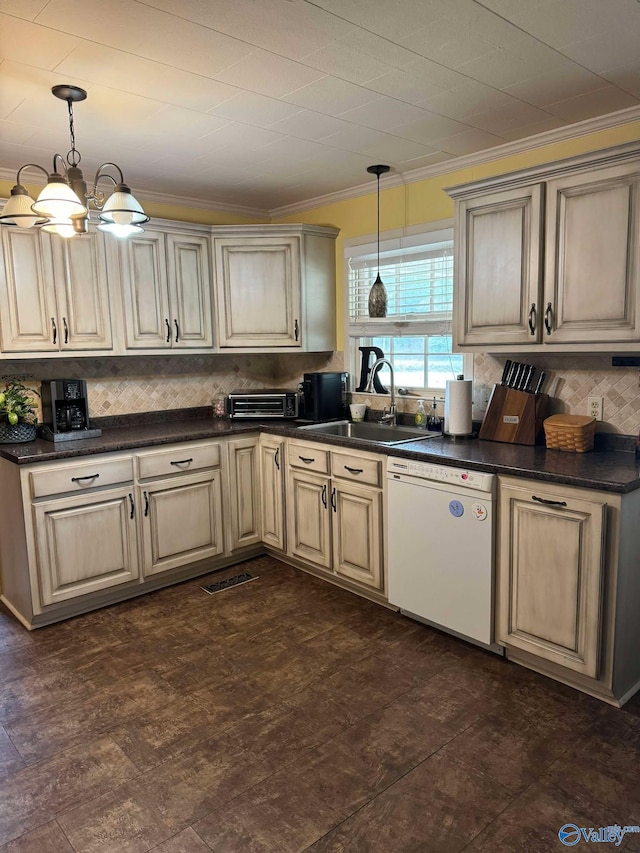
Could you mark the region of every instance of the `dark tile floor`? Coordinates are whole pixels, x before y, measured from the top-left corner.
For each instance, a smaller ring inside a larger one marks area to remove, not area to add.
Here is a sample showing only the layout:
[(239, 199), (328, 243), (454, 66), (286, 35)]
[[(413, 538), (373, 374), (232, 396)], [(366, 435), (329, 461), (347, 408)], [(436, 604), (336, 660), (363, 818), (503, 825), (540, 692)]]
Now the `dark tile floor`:
[[(640, 699), (620, 711), (265, 557), (243, 565), (260, 579), (209, 597), (199, 584), (238, 573), (238, 567), (29, 634), (0, 607), (0, 853), (235, 853), (308, 851), (457, 853), (542, 853), (564, 849), (557, 832), (565, 822), (587, 827), (640, 824)], [(594, 848), (640, 851), (640, 835), (627, 835), (620, 847), (605, 843)]]

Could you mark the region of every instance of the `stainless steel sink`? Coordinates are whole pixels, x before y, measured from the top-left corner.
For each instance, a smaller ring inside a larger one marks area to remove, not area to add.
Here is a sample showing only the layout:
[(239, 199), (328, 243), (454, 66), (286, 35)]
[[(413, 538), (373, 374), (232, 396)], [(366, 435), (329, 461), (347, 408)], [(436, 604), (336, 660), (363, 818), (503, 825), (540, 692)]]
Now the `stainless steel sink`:
[(393, 445), (409, 441), (415, 441), (438, 437), (440, 433), (428, 432), (422, 429), (402, 426), (394, 426), (365, 421), (361, 422), (338, 421), (304, 426), (299, 429), (319, 434), (346, 437), (387, 445)]

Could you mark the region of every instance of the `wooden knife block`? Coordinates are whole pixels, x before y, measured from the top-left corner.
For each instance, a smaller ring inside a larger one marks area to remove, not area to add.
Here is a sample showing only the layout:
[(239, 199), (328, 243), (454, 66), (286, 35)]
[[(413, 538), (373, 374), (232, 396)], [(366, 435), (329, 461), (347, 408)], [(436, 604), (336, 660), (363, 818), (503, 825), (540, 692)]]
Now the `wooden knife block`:
[(547, 414), (549, 398), (547, 394), (535, 394), (518, 390), (501, 385), (495, 385), (490, 398), (486, 414), (479, 431), (479, 438), (494, 441), (530, 445), (534, 445), (541, 434), (543, 422)]

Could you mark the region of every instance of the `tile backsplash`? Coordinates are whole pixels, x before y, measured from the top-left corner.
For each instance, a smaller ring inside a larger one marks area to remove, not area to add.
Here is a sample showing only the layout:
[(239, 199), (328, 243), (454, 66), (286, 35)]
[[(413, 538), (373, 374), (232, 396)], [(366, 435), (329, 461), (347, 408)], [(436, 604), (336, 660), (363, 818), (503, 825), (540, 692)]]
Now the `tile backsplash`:
[[(97, 417), (211, 405), (212, 396), (241, 388), (295, 388), (305, 372), (320, 370), (342, 370), (344, 364), (342, 352), (324, 353), (292, 353), (136, 356), (4, 361), (0, 368), (0, 377), (18, 376), (25, 378), (28, 385), (38, 388), (41, 381), (57, 378), (85, 378), (87, 382), (91, 417)], [(638, 368), (612, 368), (609, 356), (522, 356), (514, 356), (547, 372), (547, 390), (557, 383), (551, 411), (586, 415), (588, 395), (604, 397), (604, 416), (598, 430), (636, 436), (640, 427), (640, 373)], [(500, 379), (506, 356), (479, 354), (474, 357), (474, 417), (480, 419), (484, 413), (491, 389)], [(398, 400), (400, 412), (413, 413), (417, 404), (417, 397), (402, 397)], [(383, 409), (384, 402), (373, 395), (353, 395), (376, 409)], [(442, 403), (437, 408), (442, 414)]]
[(4, 361), (0, 366), (1, 378), (22, 377), (28, 386), (39, 389), (40, 382), (53, 379), (82, 378), (86, 380), (91, 417), (97, 417), (211, 405), (213, 395), (238, 389), (274, 387), (295, 388), (305, 372), (319, 370), (341, 370), (343, 364), (342, 353), (290, 353), (286, 354), (126, 356), (118, 357), (21, 360)]

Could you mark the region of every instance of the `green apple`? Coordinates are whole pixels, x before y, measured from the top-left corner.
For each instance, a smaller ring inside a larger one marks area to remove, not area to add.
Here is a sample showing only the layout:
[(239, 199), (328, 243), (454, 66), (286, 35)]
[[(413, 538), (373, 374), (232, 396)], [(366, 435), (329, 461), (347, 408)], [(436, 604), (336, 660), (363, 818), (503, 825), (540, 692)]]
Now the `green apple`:
[(18, 422), (18, 415), (14, 412), (10, 412), (7, 417), (10, 425), (16, 425)]

